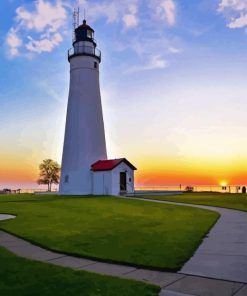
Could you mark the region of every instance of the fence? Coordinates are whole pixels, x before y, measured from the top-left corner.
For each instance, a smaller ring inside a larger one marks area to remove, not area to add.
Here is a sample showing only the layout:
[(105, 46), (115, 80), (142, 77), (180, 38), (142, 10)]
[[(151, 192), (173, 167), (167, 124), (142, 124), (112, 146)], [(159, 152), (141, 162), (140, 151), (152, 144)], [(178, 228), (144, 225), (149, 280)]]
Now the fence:
[[(185, 192), (183, 191), (204, 192), (210, 192), (231, 193), (240, 193), (244, 192), (245, 194), (247, 186), (243, 185), (231, 185), (227, 186), (207, 185), (203, 186), (195, 185), (174, 185), (168, 186), (170, 185), (160, 186), (153, 185), (149, 185), (147, 186), (135, 186), (135, 190), (136, 192), (141, 191), (152, 191), (156, 192), (163, 191), (176, 191), (176, 192), (180, 191)], [(7, 192), (1, 191), (0, 190), (0, 194), (7, 194), (28, 193), (43, 192), (47, 192), (47, 189), (43, 188), (36, 188), (34, 189), (23, 189), (11, 190)], [(59, 188), (53, 188), (51, 192), (57, 192)]]
[(246, 187), (245, 185), (231, 185), (227, 186), (207, 185), (172, 185), (160, 186), (151, 185), (147, 186), (135, 186), (135, 191), (183, 191), (204, 192), (210, 192), (231, 193), (240, 193), (245, 191)]
[[(35, 189), (15, 189), (9, 190), (11, 189), (5, 190), (0, 190), (0, 194), (13, 194), (28, 193), (43, 192), (47, 192), (47, 189), (43, 189), (37, 188)], [(51, 192), (56, 192), (58, 191), (57, 188), (55, 188), (50, 192), (53, 193)]]

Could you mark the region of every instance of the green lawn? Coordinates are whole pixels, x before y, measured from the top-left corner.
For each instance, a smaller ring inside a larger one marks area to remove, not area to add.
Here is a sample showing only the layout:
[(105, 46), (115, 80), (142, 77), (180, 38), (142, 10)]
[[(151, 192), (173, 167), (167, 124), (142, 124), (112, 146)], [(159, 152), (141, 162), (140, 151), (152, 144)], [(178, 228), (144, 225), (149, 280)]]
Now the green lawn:
[(0, 222), (0, 228), (35, 243), (53, 250), (103, 260), (167, 270), (177, 270), (190, 258), (219, 216), (216, 212), (186, 207), (159, 204), (135, 200), (128, 200), (110, 197), (75, 197), (41, 196), (27, 195), (23, 194), (15, 196), (0, 196), (0, 213), (6, 213), (18, 215), (16, 219)]
[(16, 256), (1, 248), (0, 247), (0, 294), (6, 296), (56, 296), (54, 295), (64, 296), (70, 295), (85, 296), (158, 296), (160, 288), (158, 287), (139, 282), (129, 280), (125, 280), (107, 276), (99, 275), (82, 271), (74, 271), (70, 269), (55, 266), (48, 264), (27, 260)]
[(197, 204), (200, 205), (206, 205), (220, 207), (240, 210), (245, 211), (247, 211), (247, 194), (239, 194), (217, 193), (198, 193), (194, 192), (196, 193), (186, 193), (182, 195), (170, 196), (146, 196), (143, 198), (152, 199), (170, 201), (185, 203)]

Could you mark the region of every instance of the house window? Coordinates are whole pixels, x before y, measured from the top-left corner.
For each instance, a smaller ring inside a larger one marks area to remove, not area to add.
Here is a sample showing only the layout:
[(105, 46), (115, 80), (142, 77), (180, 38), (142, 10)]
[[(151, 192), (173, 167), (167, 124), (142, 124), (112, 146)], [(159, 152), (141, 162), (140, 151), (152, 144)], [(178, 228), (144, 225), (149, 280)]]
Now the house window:
[(94, 62), (94, 68), (97, 69), (98, 67), (98, 66), (97, 62)]
[(66, 175), (64, 181), (64, 183), (68, 183), (69, 181), (69, 175)]
[(131, 182), (131, 178), (129, 178), (129, 182)]

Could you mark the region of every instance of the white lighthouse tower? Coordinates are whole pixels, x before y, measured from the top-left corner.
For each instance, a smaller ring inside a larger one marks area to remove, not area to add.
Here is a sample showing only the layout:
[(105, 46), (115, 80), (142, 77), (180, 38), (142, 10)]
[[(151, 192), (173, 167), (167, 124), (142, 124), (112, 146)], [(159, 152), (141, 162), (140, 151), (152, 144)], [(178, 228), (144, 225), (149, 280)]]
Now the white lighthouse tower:
[(101, 101), (99, 78), (99, 65), (101, 61), (101, 52), (95, 47), (97, 46), (94, 37), (94, 30), (83, 19), (83, 24), (79, 25), (75, 30), (75, 37), (72, 48), (68, 53), (68, 59), (70, 63), (70, 84), (67, 111), (65, 134), (63, 150), (61, 174), (59, 193), (64, 194), (85, 195), (93, 193), (93, 181), (91, 165), (99, 160), (106, 160), (107, 156), (105, 138)]

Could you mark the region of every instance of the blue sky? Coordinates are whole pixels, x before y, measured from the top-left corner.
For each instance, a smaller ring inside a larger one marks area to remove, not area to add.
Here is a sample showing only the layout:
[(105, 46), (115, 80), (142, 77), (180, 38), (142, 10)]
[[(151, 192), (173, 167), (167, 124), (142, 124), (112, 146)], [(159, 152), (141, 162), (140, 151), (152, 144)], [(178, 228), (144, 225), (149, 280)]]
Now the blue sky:
[[(91, 1), (81, 0), (79, 4), (82, 12), (85, 7), (87, 21), (95, 30), (95, 37), (102, 52), (101, 74), (101, 89), (108, 151), (109, 157), (127, 157), (139, 168), (137, 181), (141, 184), (162, 183), (180, 183), (186, 171), (193, 172), (187, 182), (197, 182), (202, 174), (202, 183), (217, 182), (218, 178), (223, 178), (235, 183), (247, 177), (245, 166), (247, 162), (246, 118), (247, 36), (247, 0), (159, 0)], [(0, 159), (0, 185), (25, 184), (22, 186), (34, 186), (38, 162), (45, 158), (61, 159), (69, 80), (69, 65), (67, 59), (67, 51), (71, 46), (72, 24), (72, 13), (77, 1), (57, 0), (42, 0), (36, 1), (18, 0), (3, 0), (0, 4), (0, 34), (1, 38), (0, 57), (1, 76), (0, 81), (1, 138)], [(159, 183), (152, 179), (153, 172), (159, 174)]]

